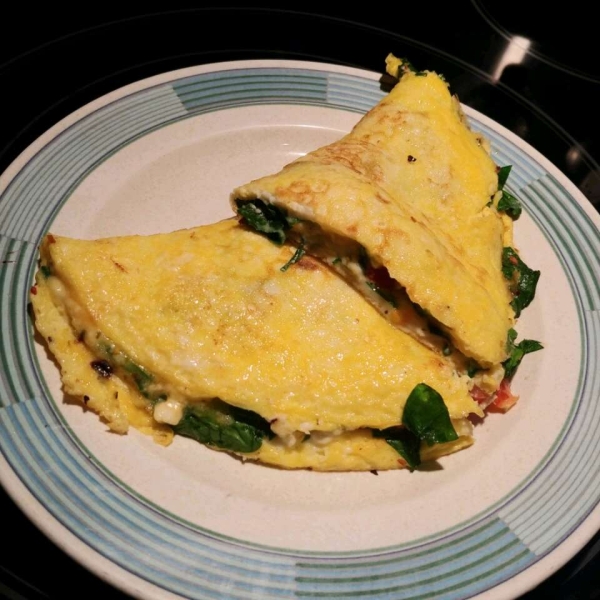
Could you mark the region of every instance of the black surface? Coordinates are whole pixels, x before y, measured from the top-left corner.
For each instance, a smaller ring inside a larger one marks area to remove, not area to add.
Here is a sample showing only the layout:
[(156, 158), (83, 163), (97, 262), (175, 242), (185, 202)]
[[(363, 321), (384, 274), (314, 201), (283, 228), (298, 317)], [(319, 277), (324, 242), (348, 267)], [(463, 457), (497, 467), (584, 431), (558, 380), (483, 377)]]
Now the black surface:
[[(531, 15), (523, 10), (524, 3), (483, 0), (472, 3), (462, 0), (445, 6), (367, 3), (370, 11), (365, 15), (365, 5), (334, 10), (315, 4), (304, 4), (301, 10), (281, 9), (269, 2), (252, 9), (221, 2), (216, 8), (190, 9), (175, 7), (152, 14), (120, 7), (114, 10), (87, 6), (69, 10), (51, 5), (35, 8), (22, 4), (4, 19), (5, 32), (0, 41), (0, 77), (3, 119), (0, 142), (0, 171), (43, 132), (83, 104), (124, 85), (168, 70), (217, 61), (256, 58), (288, 58), (331, 62), (381, 71), (383, 58), (389, 52), (409, 57), (415, 65), (444, 73), (461, 100), (511, 129), (545, 155), (584, 192), (596, 207), (600, 207), (600, 144), (597, 110), (600, 100), (600, 77), (593, 5), (577, 2)], [(46, 539), (21, 513), (8, 497), (0, 490), (0, 509), (6, 527), (0, 553), (0, 596), (14, 599), (79, 598), (93, 591), (105, 599), (126, 597), (95, 577)], [(576, 557), (523, 599), (558, 598), (577, 600), (600, 598), (600, 538), (598, 534)], [(498, 62), (515, 34), (532, 41), (525, 59), (496, 73)]]

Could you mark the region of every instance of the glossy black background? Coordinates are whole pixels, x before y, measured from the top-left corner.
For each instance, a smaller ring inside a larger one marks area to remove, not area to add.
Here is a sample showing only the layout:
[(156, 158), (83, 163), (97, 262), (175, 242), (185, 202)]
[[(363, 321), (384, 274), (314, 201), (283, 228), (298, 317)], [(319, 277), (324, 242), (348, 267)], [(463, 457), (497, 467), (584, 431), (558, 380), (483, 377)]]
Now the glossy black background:
[[(88, 6), (69, 9), (48, 5), (38, 8), (23, 4), (4, 19), (4, 34), (0, 39), (0, 84), (3, 121), (0, 130), (0, 171), (4, 170), (16, 156), (48, 128), (80, 106), (108, 92), (142, 78), (183, 67), (226, 60), (261, 58), (284, 58), (330, 62), (382, 71), (383, 59), (389, 51), (408, 57), (416, 66), (444, 73), (461, 100), (511, 129), (545, 155), (574, 182), (599, 209), (600, 205), (600, 131), (597, 114), (600, 103), (600, 67), (596, 42), (597, 26), (590, 3), (574, 2), (529, 13), (526, 2), (479, 0), (473, 3), (461, 0), (445, 6), (367, 2), (355, 7), (332, 8), (314, 3), (281, 8), (279, 4), (264, 2), (254, 8), (224, 2), (210, 8), (186, 8), (172, 3), (153, 13), (135, 9)], [(126, 598), (73, 561), (36, 530), (1, 490), (0, 508), (6, 530), (0, 549), (0, 597), (29, 600), (79, 598), (93, 591), (105, 598)], [(600, 598), (600, 538), (598, 534), (572, 561), (523, 599), (548, 599), (590, 600)], [(532, 41), (523, 60), (498, 72), (497, 66), (514, 34)]]

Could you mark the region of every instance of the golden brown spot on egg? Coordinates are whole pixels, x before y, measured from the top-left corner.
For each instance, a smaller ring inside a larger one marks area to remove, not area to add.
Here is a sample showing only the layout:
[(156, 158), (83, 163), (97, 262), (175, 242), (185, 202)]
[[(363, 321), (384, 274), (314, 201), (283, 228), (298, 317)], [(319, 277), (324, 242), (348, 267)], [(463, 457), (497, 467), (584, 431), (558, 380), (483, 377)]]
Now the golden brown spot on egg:
[(294, 182), (289, 186), (289, 190), (297, 194), (310, 194), (312, 190), (310, 185), (304, 181), (300, 180)]
[(48, 243), (51, 244), (57, 243), (55, 238), (52, 234), (48, 234), (47, 237)]
[(127, 271), (125, 267), (118, 262), (113, 258), (111, 256), (111, 260), (114, 265), (121, 271), (127, 273)]
[(380, 192), (377, 192), (375, 198), (380, 202), (386, 204), (390, 204), (390, 201), (383, 196)]

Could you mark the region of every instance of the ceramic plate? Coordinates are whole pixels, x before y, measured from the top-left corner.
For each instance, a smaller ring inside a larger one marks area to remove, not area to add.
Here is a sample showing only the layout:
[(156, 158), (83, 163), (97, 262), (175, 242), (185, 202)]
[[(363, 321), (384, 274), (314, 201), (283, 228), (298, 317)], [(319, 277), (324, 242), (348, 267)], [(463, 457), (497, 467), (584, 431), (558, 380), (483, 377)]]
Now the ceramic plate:
[(169, 73), (125, 87), (75, 112), (35, 142), (2, 176), (0, 207), (0, 438), (2, 483), (28, 516), (53, 540), (98, 575), (131, 594), (146, 598), (395, 598), (509, 598), (528, 590), (576, 553), (600, 526), (600, 422), (598, 352), (600, 345), (599, 219), (590, 204), (555, 167), (514, 135), (477, 112), (466, 109), (473, 127), (490, 138), (496, 163), (514, 165), (508, 187), (522, 199), (526, 211), (516, 225), (516, 240), (528, 264), (543, 271), (536, 299), (517, 325), (521, 336), (543, 341), (545, 349), (528, 357), (512, 384), (520, 403), (506, 415), (490, 415), (476, 430), (476, 444), (466, 451), (442, 459), (438, 468), (416, 472), (342, 473), (288, 472), (242, 462), (182, 438), (165, 449), (133, 430), (127, 437), (110, 434), (94, 415), (63, 401), (57, 369), (33, 333), (26, 308), (40, 240), (45, 231), (79, 237), (166, 232), (231, 216), (227, 195), (234, 186), (280, 168), (291, 159), (340, 137), (383, 96), (377, 74), (318, 63), (255, 61), (210, 65)]

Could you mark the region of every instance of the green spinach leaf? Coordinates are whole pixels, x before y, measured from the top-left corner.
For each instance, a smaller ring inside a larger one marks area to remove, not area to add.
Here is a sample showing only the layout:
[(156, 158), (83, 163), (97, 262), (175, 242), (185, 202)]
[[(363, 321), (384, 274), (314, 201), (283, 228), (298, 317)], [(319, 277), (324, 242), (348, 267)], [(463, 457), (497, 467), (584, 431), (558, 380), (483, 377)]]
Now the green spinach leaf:
[(439, 443), (451, 442), (459, 438), (453, 426), (448, 411), (440, 394), (425, 383), (419, 383), (412, 391), (407, 400), (402, 417), (402, 427), (396, 426), (381, 430), (373, 430), (373, 437), (382, 438), (400, 454), (406, 461), (411, 471), (421, 463), (420, 452), (420, 445), (423, 440), (430, 446)]
[(520, 201), (514, 196), (505, 190), (502, 190), (502, 196), (498, 203), (497, 207), (499, 211), (505, 212), (511, 219), (516, 220), (519, 218), (522, 212), (522, 207)]
[(273, 205), (265, 203), (264, 201), (257, 199), (258, 200), (247, 201), (235, 200), (239, 214), (243, 217), (249, 226), (262, 233), (269, 239), (279, 245), (282, 245), (285, 241), (287, 236), (287, 232), (300, 220), (294, 217), (288, 217), (286, 211)]
[(149, 385), (154, 381), (154, 377), (142, 367), (134, 362), (128, 357), (124, 356), (122, 360), (122, 368), (131, 375), (140, 392), (145, 393)]
[(403, 411), (402, 422), (405, 427), (430, 446), (456, 440), (458, 436), (451, 422), (448, 410), (440, 394), (434, 389), (424, 383), (419, 383), (410, 393)]
[(507, 181), (513, 165), (508, 165), (499, 169), (498, 174), (498, 190), (502, 190)]
[(280, 269), (281, 273), (287, 271), (290, 266), (298, 262), (306, 254), (304, 240), (302, 242), (296, 250), (294, 254)]
[(403, 427), (396, 426), (380, 430), (373, 430), (373, 436), (377, 438), (383, 438), (406, 462), (411, 472), (421, 464), (420, 451), (420, 439), (414, 433)]
[(413, 72), (417, 76), (427, 76), (427, 71), (421, 71), (417, 70), (414, 66), (409, 60), (405, 58), (399, 59), (402, 61), (398, 68), (397, 78), (400, 79), (405, 72), (409, 71)]
[(194, 439), (201, 443), (236, 452), (247, 453), (254, 452), (260, 448), (264, 437), (268, 437), (270, 433), (269, 423), (259, 415), (251, 411), (233, 407), (219, 400), (214, 400), (209, 402), (196, 404), (187, 406), (179, 423), (173, 427), (175, 433)]
[(511, 304), (515, 313), (515, 317), (519, 317), (523, 309), (531, 303), (535, 296), (536, 287), (540, 276), (540, 270), (535, 271), (529, 268), (520, 258), (514, 249), (510, 247), (504, 247), (502, 255), (502, 270), (504, 277), (511, 282), (510, 289), (513, 294), (514, 298)]
[(507, 344), (507, 350), (510, 354), (509, 358), (502, 363), (505, 370), (505, 377), (509, 379), (513, 376), (520, 363), (525, 355), (539, 350), (543, 349), (543, 345), (538, 341), (526, 339), (516, 344), (514, 343), (517, 337), (517, 333), (514, 329), (510, 329), (508, 333)]
[(469, 361), (467, 367), (467, 375), (472, 378), (478, 372), (482, 370), (481, 366), (475, 361), (473, 359), (469, 359)]

